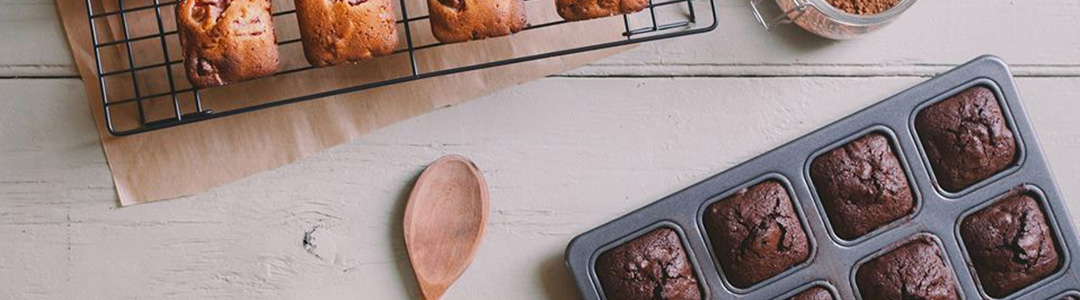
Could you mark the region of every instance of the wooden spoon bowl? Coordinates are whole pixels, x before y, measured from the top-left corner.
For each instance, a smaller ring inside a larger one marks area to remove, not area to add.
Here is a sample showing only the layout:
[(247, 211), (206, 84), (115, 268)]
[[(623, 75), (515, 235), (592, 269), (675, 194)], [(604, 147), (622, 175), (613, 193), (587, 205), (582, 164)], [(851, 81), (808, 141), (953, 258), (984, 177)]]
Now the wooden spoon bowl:
[(408, 253), (423, 299), (428, 300), (439, 299), (453, 282), (457, 280), (470, 264), (482, 239), (487, 221), (489, 207), (487, 186), (481, 172), (472, 162), (462, 156), (450, 155), (441, 158), (426, 168), (417, 181), (410, 195), (404, 217), (404, 236)]

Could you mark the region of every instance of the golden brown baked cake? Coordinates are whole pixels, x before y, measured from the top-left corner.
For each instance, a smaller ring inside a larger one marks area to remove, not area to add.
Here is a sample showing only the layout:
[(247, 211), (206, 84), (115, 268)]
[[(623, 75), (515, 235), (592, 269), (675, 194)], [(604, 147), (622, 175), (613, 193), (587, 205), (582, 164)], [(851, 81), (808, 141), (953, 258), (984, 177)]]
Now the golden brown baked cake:
[(433, 35), (440, 41), (444, 43), (450, 43), (508, 35), (520, 31), (526, 24), (527, 20), (524, 1), (520, 0), (428, 0), (430, 19)]
[(279, 64), (278, 51), (272, 23), (270, 0), (180, 0), (176, 8), (178, 31), (184, 58), (184, 64), (188, 78), (195, 87), (219, 86), (250, 79), (271, 75), (277, 70)]
[(398, 43), (396, 19), (392, 0), (295, 0), (296, 14), (306, 58), (314, 66), (326, 66), (369, 59), (373, 57), (389, 54), (393, 52)]
[(649, 0), (556, 0), (557, 11), (560, 16), (566, 20), (571, 21), (583, 20), (637, 12), (642, 10), (648, 6)]

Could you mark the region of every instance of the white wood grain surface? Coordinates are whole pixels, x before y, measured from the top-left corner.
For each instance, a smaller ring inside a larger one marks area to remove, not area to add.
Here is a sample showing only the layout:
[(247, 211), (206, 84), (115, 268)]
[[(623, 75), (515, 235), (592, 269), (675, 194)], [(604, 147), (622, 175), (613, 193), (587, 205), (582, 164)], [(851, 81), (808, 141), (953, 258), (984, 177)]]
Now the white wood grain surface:
[(755, 26), (743, 1), (720, 1), (721, 27), (713, 33), (670, 42), (656, 43), (589, 66), (406, 121), (297, 163), (192, 197), (119, 209), (80, 81), (76, 79), (51, 0), (0, 0), (0, 237), (0, 299), (409, 299), (417, 296), (403, 249), (400, 221), (409, 186), (426, 164), (447, 153), (464, 154), (479, 163), (490, 185), (492, 212), (487, 237), (474, 263), (445, 299), (576, 299), (576, 292), (562, 263), (563, 249), (571, 237), (824, 125), (984, 52), (1000, 54), (1016, 68), (1019, 89), (1074, 217), (1080, 214), (1080, 161), (1073, 150), (1080, 147), (1080, 42), (1080, 1), (923, 0), (892, 26), (861, 40), (833, 43), (802, 36), (794, 28), (768, 34)]

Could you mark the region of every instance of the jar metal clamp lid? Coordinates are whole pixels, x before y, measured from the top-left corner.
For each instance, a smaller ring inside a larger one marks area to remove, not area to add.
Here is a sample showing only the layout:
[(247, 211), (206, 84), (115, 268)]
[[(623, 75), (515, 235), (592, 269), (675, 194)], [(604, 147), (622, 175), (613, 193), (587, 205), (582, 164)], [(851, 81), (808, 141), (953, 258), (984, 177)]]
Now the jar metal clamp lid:
[[(776, 26), (782, 24), (789, 24), (795, 21), (805, 13), (808, 6), (811, 5), (807, 0), (791, 0), (793, 4), (792, 8), (783, 11), (774, 17), (766, 17), (762, 11), (763, 2), (769, 1), (770, 2), (775, 0), (751, 0), (750, 4), (757, 21), (767, 30), (771, 30)], [(786, 0), (778, 0), (782, 2)]]

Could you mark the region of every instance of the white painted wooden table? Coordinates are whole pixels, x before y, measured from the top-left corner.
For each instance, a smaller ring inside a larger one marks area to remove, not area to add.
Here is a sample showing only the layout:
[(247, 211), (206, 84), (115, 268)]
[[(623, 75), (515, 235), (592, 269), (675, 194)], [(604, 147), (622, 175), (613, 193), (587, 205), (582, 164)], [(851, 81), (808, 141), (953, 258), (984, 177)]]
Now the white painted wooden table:
[(491, 189), (492, 211), (488, 234), (476, 261), (446, 299), (575, 299), (577, 295), (562, 262), (564, 246), (576, 235), (862, 108), (979, 54), (994, 53), (1011, 63), (1037, 132), (1075, 216), (1080, 216), (1080, 117), (1080, 0), (971, 0), (921, 1), (889, 28), (859, 40), (839, 43), (814, 38), (794, 28), (766, 33), (753, 21), (745, 1), (719, 0), (720, 28), (710, 34), (652, 44), (595, 64), (412, 119), (286, 167), (184, 199), (118, 209), (102, 151), (51, 0), (0, 0), (0, 299), (408, 299), (417, 296), (403, 248), (400, 221), (409, 186), (425, 165), (443, 154), (458, 153), (471, 157), (483, 168)]

